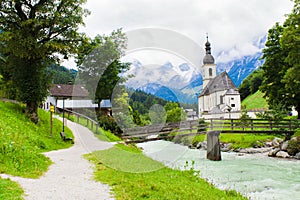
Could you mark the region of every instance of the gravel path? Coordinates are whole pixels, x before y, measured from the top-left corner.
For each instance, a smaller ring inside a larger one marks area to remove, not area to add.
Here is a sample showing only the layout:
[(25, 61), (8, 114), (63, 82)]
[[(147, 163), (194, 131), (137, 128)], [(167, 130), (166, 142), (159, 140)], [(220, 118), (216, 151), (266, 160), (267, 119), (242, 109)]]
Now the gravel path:
[(86, 154), (96, 150), (101, 150), (109, 148), (113, 146), (113, 144), (106, 142), (102, 142), (97, 139), (89, 129), (75, 123), (68, 121), (68, 126), (72, 131), (75, 138), (75, 143), (71, 148), (48, 152), (44, 154), (51, 159), (55, 163), (50, 166), (48, 171), (43, 176), (38, 179), (30, 179), (1, 174), (1, 178), (8, 178), (19, 183), (25, 192), (24, 197), (25, 200), (39, 200), (50, 199), (61, 200), (59, 199), (68, 200), (93, 200), (114, 199), (110, 193), (110, 190), (108, 186), (100, 183), (93, 180), (93, 165), (83, 158), (83, 154)]

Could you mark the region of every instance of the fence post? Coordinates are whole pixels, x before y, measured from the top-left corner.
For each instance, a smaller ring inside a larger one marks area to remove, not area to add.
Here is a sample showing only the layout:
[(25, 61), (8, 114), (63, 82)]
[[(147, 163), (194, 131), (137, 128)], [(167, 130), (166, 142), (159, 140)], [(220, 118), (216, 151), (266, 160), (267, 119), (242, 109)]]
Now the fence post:
[(233, 130), (233, 119), (231, 119), (231, 130)]
[(75, 115), (77, 116), (77, 123), (79, 123), (79, 115)]
[(251, 119), (251, 129), (253, 132), (254, 128), (253, 125), (254, 127), (253, 123), (253, 119)]
[(210, 131), (208, 132), (207, 133), (207, 159), (214, 161), (220, 161), (221, 159), (220, 141), (219, 140), (220, 131)]
[(270, 119), (270, 129), (273, 130), (272, 121)]
[(210, 119), (210, 129), (213, 130), (213, 121), (214, 120)]
[(96, 124), (96, 134), (98, 134), (98, 128), (99, 124), (97, 122)]

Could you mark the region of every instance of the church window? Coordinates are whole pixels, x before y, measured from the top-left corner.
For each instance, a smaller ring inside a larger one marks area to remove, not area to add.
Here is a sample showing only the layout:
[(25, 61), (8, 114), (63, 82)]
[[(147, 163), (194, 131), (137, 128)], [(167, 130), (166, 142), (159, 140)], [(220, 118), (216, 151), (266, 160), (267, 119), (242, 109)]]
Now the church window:
[(231, 107), (234, 108), (235, 106), (235, 104), (231, 104)]
[(223, 104), (224, 103), (223, 98), (223, 96), (220, 96), (220, 104)]
[(233, 96), (231, 99), (232, 100), (234, 100)]
[(209, 76), (212, 76), (212, 68), (209, 68)]

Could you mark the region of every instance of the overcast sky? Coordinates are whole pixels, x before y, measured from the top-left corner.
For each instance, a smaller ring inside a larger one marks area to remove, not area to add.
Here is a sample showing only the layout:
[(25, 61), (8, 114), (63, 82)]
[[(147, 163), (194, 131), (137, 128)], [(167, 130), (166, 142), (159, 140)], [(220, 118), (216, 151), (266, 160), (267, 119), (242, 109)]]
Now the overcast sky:
[[(212, 46), (212, 54), (216, 56), (222, 51), (228, 52), (225, 56), (218, 58), (217, 62), (227, 61), (241, 56), (253, 53), (258, 49), (252, 45), (259, 38), (267, 34), (268, 29), (272, 27), (277, 22), (283, 22), (286, 14), (291, 12), (293, 4), (290, 0), (210, 0), (206, 1), (202, 0), (87, 0), (86, 8), (91, 11), (91, 15), (85, 18), (85, 26), (80, 29), (81, 32), (86, 32), (91, 38), (98, 34), (107, 34), (119, 28), (123, 28), (123, 32), (146, 28), (162, 28), (177, 32), (184, 35), (204, 47), (207, 32)], [(72, 67), (70, 63), (66, 63), (67, 67)]]

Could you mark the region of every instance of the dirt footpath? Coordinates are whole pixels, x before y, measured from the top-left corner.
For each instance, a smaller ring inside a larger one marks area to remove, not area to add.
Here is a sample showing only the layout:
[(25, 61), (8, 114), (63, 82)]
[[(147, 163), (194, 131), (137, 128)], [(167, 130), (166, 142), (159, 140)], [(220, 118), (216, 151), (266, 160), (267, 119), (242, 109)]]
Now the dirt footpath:
[(19, 183), (25, 192), (24, 199), (29, 200), (55, 199), (56, 200), (98, 200), (114, 199), (110, 193), (110, 188), (106, 185), (100, 183), (93, 180), (93, 165), (82, 156), (93, 151), (107, 149), (113, 146), (113, 144), (106, 142), (102, 142), (97, 139), (89, 129), (75, 123), (68, 121), (68, 126), (73, 132), (75, 139), (75, 143), (73, 147), (61, 150), (48, 152), (44, 154), (54, 162), (43, 176), (38, 179), (30, 179), (1, 174), (1, 178), (8, 178)]

